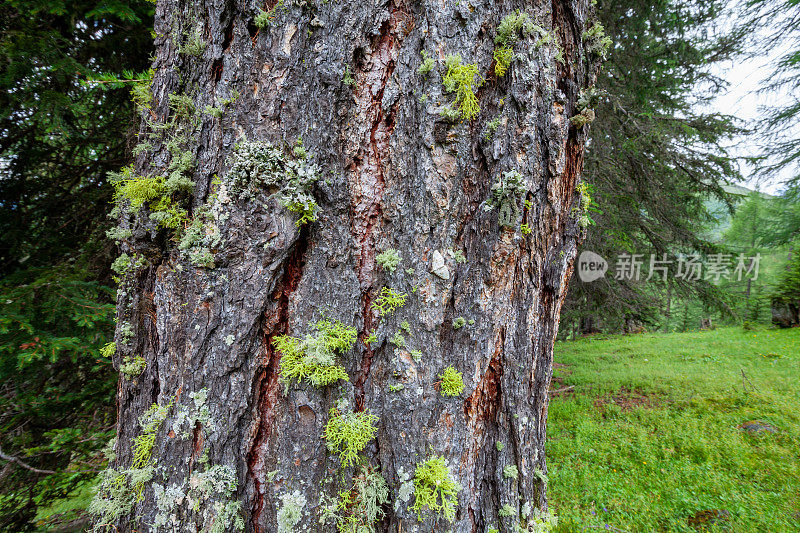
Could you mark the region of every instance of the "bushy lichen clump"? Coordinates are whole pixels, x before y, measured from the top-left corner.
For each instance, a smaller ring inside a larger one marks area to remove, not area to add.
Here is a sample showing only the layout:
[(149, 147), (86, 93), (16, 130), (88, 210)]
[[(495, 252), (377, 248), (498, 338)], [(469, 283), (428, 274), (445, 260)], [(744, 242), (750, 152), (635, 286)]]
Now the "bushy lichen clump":
[(445, 57), (445, 66), (447, 70), (443, 80), (443, 85), (447, 91), (456, 93), (455, 104), (459, 106), (462, 119), (471, 120), (479, 113), (480, 109), (475, 91), (481, 84), (483, 80), (482, 81), (476, 64), (464, 64), (459, 54), (452, 54)]
[(89, 513), (97, 517), (97, 529), (107, 529), (120, 518), (130, 512), (136, 503), (142, 499), (142, 493), (145, 484), (152, 479), (154, 472), (154, 464), (152, 460), (152, 451), (155, 443), (156, 435), (167, 415), (171, 405), (161, 406), (155, 403), (138, 419), (142, 430), (141, 434), (134, 438), (132, 449), (133, 458), (129, 469), (117, 469), (110, 467), (103, 471), (93, 499), (89, 507)]
[(307, 156), (300, 156), (293, 159), (285, 156), (282, 151), (269, 143), (242, 141), (236, 145), (231, 158), (231, 167), (227, 175), (227, 184), (231, 193), (242, 199), (255, 200), (262, 192), (267, 191), (278, 195), (281, 204), (298, 217), (296, 224), (300, 225), (317, 220), (319, 206), (310, 191), (313, 185), (320, 177), (319, 167), (309, 161)]
[(330, 408), (329, 419), (324, 431), (324, 437), (327, 443), (328, 450), (339, 455), (343, 468), (352, 465), (356, 460), (358, 455), (375, 436), (377, 429), (374, 424), (379, 418), (366, 411), (358, 412), (346, 411), (344, 406)]
[(419, 520), (423, 520), (423, 513), (431, 512), (443, 515), (447, 520), (452, 522), (455, 516), (457, 497), (460, 486), (452, 477), (444, 458), (440, 456), (433, 456), (417, 466), (414, 478), (414, 502), (411, 508), (417, 515)]
[(394, 272), (401, 261), (401, 257), (399, 253), (396, 249), (389, 248), (376, 256), (375, 260), (383, 269), (389, 272)]
[(441, 381), (440, 384), (440, 394), (443, 396), (457, 396), (461, 394), (465, 387), (463, 380), (462, 374), (449, 365), (439, 377)]
[(519, 475), (518, 469), (516, 465), (509, 465), (504, 468), (503, 473), (504, 478), (517, 480)]
[(499, 77), (503, 77), (516, 57), (513, 48), (520, 36), (530, 36), (538, 33), (539, 38), (534, 46), (537, 48), (552, 41), (553, 35), (534, 23), (532, 17), (526, 12), (516, 11), (503, 18), (497, 29), (495, 40), (496, 47), (494, 52), (495, 66), (495, 74)]
[(499, 224), (504, 227), (516, 228), (521, 213), (520, 208), (520, 200), (527, 190), (520, 173), (514, 170), (503, 173), (493, 185), (491, 189), (491, 196), (486, 205), (484, 210), (488, 211), (496, 207), (498, 211)]
[(407, 295), (393, 290), (393, 289), (386, 287), (382, 287), (380, 294), (377, 300), (372, 304), (372, 308), (378, 311), (379, 316), (391, 315), (396, 309), (405, 305)]
[(144, 358), (140, 356), (128, 356), (124, 358), (119, 371), (127, 378), (132, 379), (137, 377), (142, 374), (146, 367), (146, 362)]
[(181, 195), (190, 193), (195, 183), (186, 178), (176, 179), (167, 179), (162, 176), (140, 175), (135, 174), (132, 165), (124, 168), (119, 172), (110, 172), (110, 180), (114, 189), (113, 198), (118, 207), (126, 205), (135, 212), (145, 207), (150, 211), (149, 218), (157, 223), (158, 227), (176, 230), (180, 229), (188, 218), (188, 213), (175, 198)]
[(587, 52), (604, 60), (607, 58), (608, 51), (613, 43), (612, 39), (606, 35), (603, 25), (599, 21), (595, 21), (592, 27), (583, 33), (582, 38), (585, 44)]
[(353, 486), (339, 492), (337, 498), (331, 498), (322, 493), (320, 500), (322, 511), (320, 523), (324, 524), (332, 521), (336, 523), (338, 533), (375, 533), (375, 525), (385, 514), (381, 507), (389, 501), (389, 491), (386, 481), (380, 473), (370, 466), (363, 466), (354, 480)]
[(349, 351), (355, 343), (357, 336), (356, 328), (350, 328), (339, 322), (325, 319), (318, 322), (312, 326), (316, 333), (307, 335), (302, 339), (284, 335), (275, 338), (272, 343), (281, 354), (279, 381), (284, 384), (287, 391), (292, 382), (299, 382), (306, 380), (316, 387), (323, 387), (341, 379), (347, 381), (349, 378), (344, 368), (336, 362), (336, 355)]
[(422, 50), (421, 54), (423, 61), (418, 69), (418, 73), (424, 77), (428, 75), (432, 71), (434, 67), (434, 61), (433, 59), (426, 50)]

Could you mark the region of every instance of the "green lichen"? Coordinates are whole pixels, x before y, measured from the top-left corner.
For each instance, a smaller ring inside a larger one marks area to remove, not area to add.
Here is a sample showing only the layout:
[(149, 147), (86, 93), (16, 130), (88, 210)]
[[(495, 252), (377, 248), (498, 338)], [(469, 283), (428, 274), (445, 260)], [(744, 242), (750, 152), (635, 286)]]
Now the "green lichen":
[(536, 26), (528, 13), (517, 10), (503, 18), (497, 29), (497, 33), (495, 39), (495, 43), (499, 45), (507, 46), (511, 45), (517, 41), (521, 32), (527, 35), (534, 34)]
[(509, 465), (504, 468), (503, 473), (504, 478), (517, 480), (519, 476), (519, 472), (516, 465)]
[(142, 500), (144, 485), (152, 479), (154, 471), (154, 463), (152, 457), (152, 451), (155, 443), (156, 435), (167, 415), (171, 404), (164, 406), (153, 404), (139, 419), (141, 433), (133, 439), (131, 467), (126, 469), (107, 468), (101, 473), (94, 497), (88, 508), (89, 513), (96, 518), (95, 531), (110, 530), (121, 517), (130, 513), (137, 502)]
[(394, 272), (401, 261), (401, 257), (399, 253), (396, 249), (389, 248), (376, 256), (375, 260), (383, 269), (389, 272)]
[(526, 236), (532, 233), (532, 230), (529, 225), (530, 224), (524, 223), (520, 226), (521, 233)]
[(275, 338), (272, 343), (281, 354), (279, 381), (284, 384), (286, 392), (292, 383), (306, 380), (316, 387), (323, 387), (339, 380), (349, 381), (349, 377), (343, 367), (336, 362), (336, 355), (349, 351), (355, 343), (357, 336), (356, 328), (350, 328), (339, 322), (325, 319), (318, 322), (311, 327), (316, 330), (316, 334), (308, 334), (302, 339), (284, 335)]
[(505, 446), (503, 442), (499, 441), (497, 441), (496, 444), (496, 448), (498, 451), (502, 451), (503, 450)]
[(503, 227), (516, 228), (521, 212), (519, 204), (520, 200), (527, 190), (520, 173), (514, 170), (503, 173), (493, 185), (491, 189), (491, 196), (485, 207), (486, 212), (497, 207), (499, 223)]
[(582, 128), (586, 125), (591, 123), (596, 119), (594, 110), (590, 109), (585, 109), (580, 113), (570, 118), (570, 123), (578, 129)]
[(405, 339), (400, 331), (399, 331), (394, 334), (394, 335), (390, 340), (389, 342), (399, 348), (405, 347), (406, 343)]
[(440, 456), (433, 456), (416, 467), (414, 479), (414, 502), (411, 508), (418, 515), (418, 520), (423, 521), (423, 514), (434, 513), (442, 515), (450, 522), (454, 521), (457, 502), (457, 496), (460, 486), (452, 477), (444, 458)]
[(110, 173), (110, 180), (114, 189), (113, 200), (120, 207), (125, 205), (135, 212), (145, 207), (150, 211), (149, 218), (156, 222), (158, 227), (176, 230), (180, 229), (188, 218), (188, 212), (175, 200), (176, 196), (183, 195), (190, 193), (195, 184), (189, 178), (168, 180), (162, 176), (155, 176), (149, 175), (143, 176), (135, 174), (132, 164), (116, 173)]
[(389, 500), (389, 492), (387, 483), (381, 474), (371, 466), (363, 466), (355, 478), (352, 486), (338, 492), (338, 498), (331, 498), (322, 493), (320, 500), (322, 511), (320, 523), (325, 524), (332, 521), (336, 523), (337, 533), (372, 533), (376, 532), (375, 525), (385, 514), (382, 508)]
[(438, 376), (441, 380), (440, 385), (440, 394), (443, 396), (457, 396), (461, 394), (465, 387), (463, 380), (462, 373), (458, 372), (454, 367), (449, 366)]
[(443, 79), (443, 84), (447, 92), (456, 92), (455, 104), (459, 106), (462, 118), (466, 120), (471, 120), (479, 113), (480, 109), (475, 91), (482, 83), (483, 81), (479, 74), (478, 68), (476, 64), (463, 64), (460, 54), (453, 54), (445, 57), (445, 66), (447, 71)]
[(458, 122), (461, 117), (461, 112), (448, 105), (440, 109), (439, 114), (442, 118), (448, 122), (453, 123)]
[(100, 349), (100, 353), (103, 358), (110, 359), (115, 355), (117, 350), (115, 342), (109, 342)]
[(495, 63), (495, 74), (499, 77), (503, 77), (513, 61), (516, 57), (513, 48), (507, 47), (500, 47), (495, 49), (493, 56)]
[(502, 518), (505, 517), (509, 517), (516, 516), (517, 512), (514, 507), (507, 503), (502, 506), (497, 515)]
[(603, 25), (599, 21), (595, 21), (592, 27), (584, 32), (582, 36), (587, 52), (604, 60), (606, 59), (609, 50), (613, 43), (612, 39), (606, 35)]
[(433, 70), (434, 66), (434, 61), (433, 59), (426, 50), (422, 50), (421, 55), (423, 59), (422, 63), (418, 69), (418, 73), (422, 76), (426, 76)]
[(128, 356), (124, 358), (120, 368), (120, 372), (129, 379), (132, 379), (140, 376), (146, 367), (146, 362), (144, 358), (140, 356)]
[(372, 304), (372, 308), (378, 311), (378, 315), (382, 317), (387, 315), (391, 315), (396, 309), (405, 305), (407, 295), (393, 290), (393, 289), (386, 287), (382, 287), (380, 294), (377, 300)]
[(513, 47), (519, 39), (521, 35), (531, 35), (537, 32), (541, 33), (542, 29), (534, 23), (530, 15), (524, 12), (516, 11), (503, 18), (497, 29), (497, 34), (495, 38), (496, 47), (493, 55), (495, 62), (495, 74), (499, 77), (504, 76), (511, 64), (516, 58)]
[(463, 317), (456, 317), (458, 318), (454, 319), (452, 325), (454, 330), (457, 330), (465, 326), (467, 322), (465, 318)]
[(401, 383), (402, 384), (389, 385), (389, 391), (392, 392), (398, 392), (404, 389), (405, 385)]
[(345, 412), (337, 407), (332, 407), (329, 413), (329, 419), (324, 431), (324, 437), (327, 443), (328, 450), (339, 455), (343, 468), (355, 463), (358, 455), (375, 436), (377, 429), (374, 424), (379, 418), (366, 411), (358, 412)]

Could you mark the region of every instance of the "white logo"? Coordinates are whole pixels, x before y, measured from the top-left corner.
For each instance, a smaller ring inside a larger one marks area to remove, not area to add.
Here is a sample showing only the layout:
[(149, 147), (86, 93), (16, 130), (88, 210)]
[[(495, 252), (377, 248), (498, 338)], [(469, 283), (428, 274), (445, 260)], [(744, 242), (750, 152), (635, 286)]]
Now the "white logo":
[(608, 269), (608, 263), (602, 256), (590, 251), (583, 251), (580, 255), (578, 261), (578, 273), (580, 280), (587, 283), (595, 281), (603, 277)]

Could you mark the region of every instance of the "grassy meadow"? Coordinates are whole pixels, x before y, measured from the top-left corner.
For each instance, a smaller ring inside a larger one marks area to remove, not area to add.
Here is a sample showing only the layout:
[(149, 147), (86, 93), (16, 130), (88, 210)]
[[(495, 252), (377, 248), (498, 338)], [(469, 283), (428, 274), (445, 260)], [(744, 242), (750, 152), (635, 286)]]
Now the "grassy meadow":
[[(550, 404), (547, 446), (551, 510), (559, 516), (559, 533), (597, 530), (635, 532), (725, 531), (771, 533), (800, 531), (800, 329), (785, 330), (761, 329), (746, 331), (739, 327), (698, 332), (623, 336), (599, 336), (557, 343), (552, 399)], [(754, 422), (749, 432), (742, 427)]]

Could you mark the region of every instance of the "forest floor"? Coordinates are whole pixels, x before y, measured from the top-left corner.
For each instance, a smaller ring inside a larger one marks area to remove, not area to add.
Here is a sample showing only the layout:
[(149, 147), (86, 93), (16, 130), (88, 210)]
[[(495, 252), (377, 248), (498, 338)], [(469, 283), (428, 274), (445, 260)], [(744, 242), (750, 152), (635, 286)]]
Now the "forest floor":
[(549, 495), (551, 511), (559, 516), (559, 532), (600, 531), (648, 532), (719, 531), (772, 533), (800, 531), (800, 328), (789, 330), (757, 329), (748, 332), (739, 327), (700, 332), (622, 336), (596, 336), (557, 344), (548, 426)]

